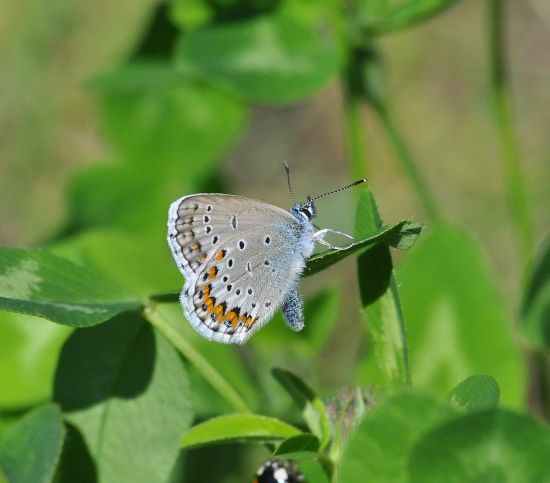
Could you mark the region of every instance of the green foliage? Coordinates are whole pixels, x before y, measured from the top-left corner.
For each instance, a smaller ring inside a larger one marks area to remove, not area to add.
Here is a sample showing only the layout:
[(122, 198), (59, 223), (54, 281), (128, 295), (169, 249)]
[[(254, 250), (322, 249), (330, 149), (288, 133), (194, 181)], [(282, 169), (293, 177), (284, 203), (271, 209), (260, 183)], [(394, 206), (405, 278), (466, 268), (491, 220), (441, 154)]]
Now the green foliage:
[(233, 414), (229, 415), (216, 417), (195, 426), (185, 434), (181, 441), (181, 448), (191, 448), (218, 443), (243, 442), (259, 443), (276, 442), (300, 434), (300, 430), (280, 420), (260, 415), (248, 414)]
[[(388, 246), (378, 245), (361, 255), (358, 259), (358, 273), (363, 314), (374, 344), (376, 365), (371, 367), (369, 377), (378, 383), (388, 386), (402, 387), (410, 382), (407, 342), (399, 297), (393, 273), (393, 266)], [(356, 216), (356, 233), (359, 238), (363, 237), (367, 233), (380, 229), (382, 223), (375, 200), (369, 191), (364, 191), (359, 199)], [(413, 241), (421, 228), (416, 224), (406, 223), (404, 227), (406, 235), (403, 242), (398, 240), (396, 247), (402, 243), (408, 248), (408, 241)]]
[[(499, 408), (499, 402), (524, 411), (526, 359), (479, 244), (462, 229), (444, 222), (444, 210), (434, 199), (389, 109), (383, 58), (375, 37), (420, 23), (455, 4), (457, 0), (357, 0), (346, 2), (279, 0), (179, 0), (158, 11), (143, 44), (124, 64), (95, 76), (89, 83), (98, 100), (102, 132), (109, 147), (105, 162), (82, 171), (68, 184), (68, 219), (44, 250), (0, 247), (0, 482), (135, 482), (250, 481), (257, 465), (271, 457), (296, 460), (310, 483), (470, 481), (549, 481), (550, 429), (524, 414)], [(350, 166), (362, 178), (367, 170), (360, 107), (369, 106), (377, 115), (429, 221), (425, 235), (421, 224), (407, 220), (384, 225), (372, 190), (358, 191), (354, 242), (346, 249), (322, 251), (309, 258), (304, 276), (319, 274), (350, 256), (356, 256), (361, 315), (350, 303), (350, 293), (319, 277), (323, 289), (305, 299), (306, 327), (299, 335), (288, 330), (280, 314), (243, 348), (215, 344), (201, 337), (184, 320), (177, 299), (182, 283), (165, 242), (168, 203), (186, 193), (232, 191), (220, 162), (242, 133), (254, 103), (285, 104), (304, 100), (339, 77), (344, 88), (343, 105)], [(550, 249), (548, 245), (529, 270), (521, 317), (523, 335), (545, 360), (550, 344)], [(323, 370), (345, 351), (353, 338), (363, 352), (346, 354), (351, 367), (335, 383)], [(394, 270), (391, 248), (407, 250), (415, 245)], [(526, 241), (532, 239), (524, 213), (516, 217)], [(147, 42), (164, 46), (162, 55), (152, 55)], [(159, 29), (171, 36), (165, 44), (155, 37)], [(512, 189), (522, 192), (519, 174)]]
[(179, 67), (185, 72), (200, 76), (228, 89), (246, 101), (279, 103), (295, 101), (313, 93), (338, 74), (343, 58), (338, 41), (326, 19), (315, 16), (301, 17), (291, 9), (282, 9), (273, 13), (242, 21), (216, 24), (198, 28), (182, 38), (176, 54)]
[(475, 373), (489, 374), (496, 380), (501, 388), (501, 399), (504, 404), (519, 406), (523, 403), (523, 396), (525, 389), (525, 365), (520, 348), (512, 333), (511, 324), (494, 282), (487, 270), (483, 257), (474, 241), (459, 228), (447, 225), (440, 225), (432, 229), (401, 264), (398, 281), (407, 289), (402, 291), (403, 310), (406, 314), (411, 366), (411, 370), (414, 375), (415, 385), (444, 394), (450, 391), (458, 382)]
[(520, 415), (501, 409), (496, 409), (465, 415), (440, 425), (424, 436), (415, 446), (409, 460), (410, 482), (438, 482), (443, 480), (451, 482), (504, 481), (549, 481), (550, 469), (550, 461), (547, 456), (550, 449), (550, 432), (547, 427), (528, 416)]
[(525, 298), (523, 302), (521, 322), (524, 335), (530, 343), (539, 348), (550, 349), (550, 243), (547, 241), (545, 249), (541, 254), (538, 259), (531, 278)]
[[(178, 455), (177, 442), (190, 425), (193, 417), (190, 402), (190, 391), (184, 367), (174, 348), (137, 314), (123, 314), (106, 323), (84, 331), (76, 331), (63, 347), (55, 380), (55, 400), (59, 403), (74, 434), (64, 451), (74, 459), (94, 462), (91, 466), (102, 482), (116, 482), (140, 479), (150, 482), (165, 482)], [(63, 464), (59, 473), (63, 481), (78, 481), (86, 473), (82, 468)], [(64, 462), (74, 463), (65, 458)]]
[(453, 411), (450, 406), (440, 402), (430, 396), (408, 393), (394, 395), (378, 404), (365, 418), (351, 437), (346, 449), (342, 462), (341, 481), (352, 483), (370, 480), (380, 482), (407, 482), (407, 459), (415, 443), (423, 433), (440, 422), (453, 416)]
[(491, 376), (485, 375), (474, 375), (464, 380), (453, 389), (450, 395), (451, 403), (458, 409), (467, 412), (472, 412), (487, 409), (492, 409), (498, 407), (500, 393), (500, 389), (496, 381)]
[(65, 434), (61, 412), (55, 404), (48, 404), (37, 408), (25, 416), (6, 433), (0, 441), (0, 482), (4, 474), (4, 480), (13, 483), (26, 483), (30, 482), (43, 483), (51, 482), (61, 451)]
[(80, 267), (44, 251), (9, 248), (0, 248), (0, 310), (15, 312), (43, 317), (55, 322), (77, 327), (86, 327), (105, 321), (122, 312), (139, 308), (141, 303), (110, 280), (85, 267)]

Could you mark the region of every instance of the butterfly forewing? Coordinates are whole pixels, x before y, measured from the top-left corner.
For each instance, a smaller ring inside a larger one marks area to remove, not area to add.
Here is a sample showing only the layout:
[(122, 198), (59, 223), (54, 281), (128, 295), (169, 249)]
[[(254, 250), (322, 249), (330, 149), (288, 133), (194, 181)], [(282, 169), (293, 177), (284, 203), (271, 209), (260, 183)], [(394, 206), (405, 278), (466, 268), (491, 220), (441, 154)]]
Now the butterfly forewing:
[(259, 328), (269, 320), (295, 282), (304, 266), (303, 241), (308, 235), (290, 213), (267, 203), (231, 195), (191, 195), (174, 202), (170, 208), (169, 227), (169, 242), (175, 259), (187, 280), (181, 295), (181, 301), (188, 319), (199, 332), (208, 338), (227, 343), (243, 343)]

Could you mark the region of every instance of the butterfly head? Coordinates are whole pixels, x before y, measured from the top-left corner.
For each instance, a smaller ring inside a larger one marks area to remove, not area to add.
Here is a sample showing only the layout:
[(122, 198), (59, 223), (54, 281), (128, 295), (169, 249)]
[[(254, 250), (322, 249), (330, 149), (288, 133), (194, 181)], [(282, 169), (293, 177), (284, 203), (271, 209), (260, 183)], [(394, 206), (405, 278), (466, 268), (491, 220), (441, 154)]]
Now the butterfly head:
[(316, 215), (316, 209), (312, 199), (308, 195), (306, 202), (302, 203), (294, 203), (291, 209), (291, 214), (300, 221), (306, 221), (310, 222)]

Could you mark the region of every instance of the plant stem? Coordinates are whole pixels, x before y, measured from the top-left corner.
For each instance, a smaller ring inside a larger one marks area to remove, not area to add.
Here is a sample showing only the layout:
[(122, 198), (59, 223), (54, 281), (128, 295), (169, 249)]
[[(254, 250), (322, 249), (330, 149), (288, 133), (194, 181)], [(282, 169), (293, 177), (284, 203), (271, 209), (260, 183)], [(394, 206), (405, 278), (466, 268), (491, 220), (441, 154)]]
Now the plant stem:
[(518, 244), (525, 267), (529, 266), (531, 262), (533, 249), (533, 232), (528, 199), (526, 192), (517, 142), (513, 132), (510, 92), (504, 50), (503, 20), (505, 0), (489, 0), (488, 5), (489, 50), (490, 62), (490, 91), (495, 125), (503, 166), (507, 196), (518, 240)]
[(236, 411), (244, 413), (250, 413), (251, 409), (232, 386), (228, 384), (224, 378), (210, 362), (198, 351), (194, 348), (180, 331), (161, 314), (155, 305), (150, 304), (145, 307), (143, 312), (146, 319), (168, 339), (178, 350), (202, 375), (219, 395), (227, 401)]
[(361, 114), (363, 106), (360, 96), (355, 85), (355, 81), (352, 75), (346, 75), (343, 80), (344, 88), (344, 107), (345, 125), (346, 143), (348, 154), (348, 159), (351, 163), (352, 172), (354, 179), (366, 178), (368, 170), (364, 138), (363, 125)]
[[(370, 250), (358, 258), (358, 268), (364, 319), (368, 319), (369, 330), (374, 342), (377, 362), (387, 387), (398, 387), (409, 386), (411, 380), (408, 359), (408, 348), (405, 327), (396, 283), (394, 279), (389, 247), (381, 247), (376, 250)], [(367, 165), (364, 142), (363, 126), (360, 115), (364, 98), (361, 89), (356, 88), (356, 65), (350, 65), (343, 83), (345, 88), (345, 115), (347, 139), (347, 149), (350, 162), (356, 176), (364, 176)], [(362, 237), (379, 229), (382, 223), (372, 196), (365, 194), (361, 199), (356, 222), (357, 228), (356, 235)], [(376, 269), (378, 277), (373, 281), (364, 276), (364, 270)]]
[(385, 101), (380, 101), (373, 105), (379, 117), (397, 157), (417, 196), (422, 208), (428, 219), (434, 222), (440, 220), (441, 216), (438, 207), (426, 182), (419, 170), (417, 164), (396, 124), (389, 108)]

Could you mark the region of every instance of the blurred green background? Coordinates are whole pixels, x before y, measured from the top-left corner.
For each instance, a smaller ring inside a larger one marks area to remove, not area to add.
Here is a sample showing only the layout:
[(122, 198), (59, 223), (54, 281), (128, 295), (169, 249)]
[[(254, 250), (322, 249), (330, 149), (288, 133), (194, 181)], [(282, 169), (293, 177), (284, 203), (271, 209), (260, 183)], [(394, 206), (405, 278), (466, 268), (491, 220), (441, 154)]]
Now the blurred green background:
[[(212, 74), (211, 84), (190, 80), (167, 68), (174, 52), (180, 52), (178, 37), (192, 30), (194, 6), (201, 1), (165, 3), (156, 1), (84, 2), (57, 0), (46, 2), (3, 2), (0, 16), (0, 246), (50, 246), (56, 253), (99, 268), (141, 296), (179, 290), (182, 283), (164, 240), (167, 207), (176, 197), (206, 189), (262, 199), (282, 207), (291, 206), (282, 161), (289, 162), (295, 194), (301, 199), (350, 183), (354, 175), (347, 157), (342, 85), (335, 76), (295, 102), (244, 102)], [(421, 24), (376, 38), (376, 45), (386, 67), (386, 90), (394, 117), (448, 225), (439, 227), (425, 215), (375, 113), (367, 107), (362, 111), (369, 181), (385, 223), (411, 219), (427, 225), (417, 245), (408, 253), (394, 253), (411, 352), (413, 385), (444, 395), (471, 373), (486, 372), (499, 382), (504, 406), (541, 408), (537, 389), (529, 390), (531, 356), (525, 338), (519, 335), (518, 322), (527, 276), (510, 215), (501, 158), (490, 103), (487, 3), (464, 0)], [(346, 384), (378, 382), (368, 355), (373, 349), (362, 333), (355, 261), (351, 258), (301, 283), (312, 313), (321, 330), (310, 345), (296, 338), (290, 347), (281, 320), (276, 320), (252, 339), (251, 348), (234, 353), (195, 342), (229, 371), (237, 357), (250, 366), (255, 357), (262, 369), (289, 363), (288, 351), (295, 351), (291, 360), (323, 395), (332, 395)], [(548, 233), (550, 204), (550, 4), (547, 0), (507, 1), (505, 36), (514, 127), (528, 195), (536, 248), (539, 252)], [(31, 317), (1, 313), (0, 318), (0, 410), (17, 412), (49, 398), (58, 351), (71, 329)], [(347, 192), (318, 201), (317, 225), (354, 233), (355, 193)], [(243, 381), (241, 390), (253, 407), (282, 407), (281, 396), (264, 381), (261, 396)], [(228, 410), (203, 384), (196, 395), (200, 418)], [(190, 366), (190, 380), (200, 386), (199, 377)], [(250, 96), (262, 100), (261, 88)], [(168, 309), (179, 317), (179, 306)]]

